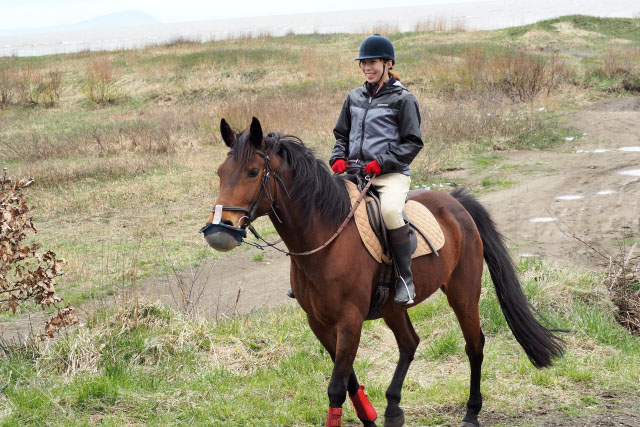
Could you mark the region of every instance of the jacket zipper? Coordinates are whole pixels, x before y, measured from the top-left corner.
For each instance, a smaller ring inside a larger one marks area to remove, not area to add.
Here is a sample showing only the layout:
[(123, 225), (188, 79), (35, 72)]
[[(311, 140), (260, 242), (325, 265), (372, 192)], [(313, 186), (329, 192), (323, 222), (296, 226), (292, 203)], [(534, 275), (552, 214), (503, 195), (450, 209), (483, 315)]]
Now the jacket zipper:
[(360, 160), (361, 158), (363, 162), (365, 161), (363, 151), (363, 147), (365, 131), (365, 127), (366, 117), (368, 112), (371, 105), (372, 99), (374, 95), (370, 95), (367, 107), (365, 110), (363, 117), (362, 123), (361, 134), (360, 155)]
[[(365, 131), (365, 127), (366, 117), (371, 105), (372, 101), (373, 98), (378, 96), (382, 94), (382, 92), (385, 92), (386, 87), (383, 87), (380, 91), (375, 93), (375, 94), (369, 96), (368, 104), (363, 116), (361, 131), (360, 155), (360, 160), (361, 158), (363, 162), (365, 161), (363, 152), (363, 148)], [(393, 88), (393, 85), (388, 87)]]

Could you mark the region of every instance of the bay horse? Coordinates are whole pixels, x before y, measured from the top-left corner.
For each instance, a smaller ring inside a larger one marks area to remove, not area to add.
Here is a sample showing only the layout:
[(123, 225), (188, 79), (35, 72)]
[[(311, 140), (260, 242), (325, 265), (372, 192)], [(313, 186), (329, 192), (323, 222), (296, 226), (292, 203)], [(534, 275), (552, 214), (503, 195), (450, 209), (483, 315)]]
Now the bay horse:
[[(223, 141), (230, 149), (228, 156), (219, 167), (220, 189), (215, 208), (203, 230), (215, 223), (218, 227), (205, 233), (205, 238), (215, 250), (228, 250), (238, 245), (254, 218), (268, 215), (283, 242), (291, 253), (290, 283), (297, 302), (306, 313), (309, 326), (332, 358), (334, 365), (328, 388), (329, 408), (326, 426), (341, 426), (342, 407), (348, 393), (364, 426), (375, 426), (376, 413), (359, 383), (353, 368), (363, 324), (368, 314), (380, 267), (362, 243), (354, 221), (350, 222), (330, 245), (325, 245), (350, 212), (350, 202), (343, 177), (332, 175), (326, 163), (319, 159), (297, 137), (275, 133), (264, 136), (260, 122), (254, 117), (248, 131), (236, 134), (223, 118), (220, 128)], [(461, 427), (479, 426), (478, 414), (482, 406), (480, 387), (484, 340), (481, 329), (478, 303), (480, 298), (483, 258), (487, 264), (501, 308), (511, 330), (533, 364), (538, 368), (547, 367), (563, 352), (563, 341), (536, 319), (522, 290), (512, 260), (500, 234), (486, 209), (467, 192), (455, 189), (451, 194), (440, 191), (410, 191), (409, 198), (425, 205), (435, 216), (445, 235), (445, 243), (437, 257), (430, 255), (413, 259), (412, 270), (416, 289), (415, 304), (419, 304), (439, 289), (444, 293), (459, 322), (466, 343), (465, 349), (470, 365), (470, 393)], [(379, 315), (393, 332), (399, 348), (399, 359), (386, 395), (385, 426), (400, 426), (404, 424), (404, 411), (399, 407), (402, 386), (419, 341), (405, 306), (394, 305), (393, 293)], [(309, 249), (321, 247), (316, 253), (308, 255)]]

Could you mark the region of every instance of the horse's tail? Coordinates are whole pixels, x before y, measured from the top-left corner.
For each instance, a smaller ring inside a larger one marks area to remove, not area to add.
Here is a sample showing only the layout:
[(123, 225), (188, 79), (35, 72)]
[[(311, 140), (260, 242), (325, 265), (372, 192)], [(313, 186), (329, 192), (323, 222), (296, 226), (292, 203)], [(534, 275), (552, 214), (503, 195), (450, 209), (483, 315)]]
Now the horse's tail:
[(544, 327), (533, 315), (532, 309), (523, 292), (510, 255), (504, 243), (503, 238), (488, 212), (475, 198), (463, 189), (456, 189), (450, 194), (459, 201), (472, 217), (480, 234), (484, 249), (484, 255), (495, 289), (500, 306), (508, 324), (516, 339), (521, 345), (534, 366), (539, 368), (551, 366), (554, 358), (562, 355), (564, 343), (562, 339), (554, 335), (552, 331)]

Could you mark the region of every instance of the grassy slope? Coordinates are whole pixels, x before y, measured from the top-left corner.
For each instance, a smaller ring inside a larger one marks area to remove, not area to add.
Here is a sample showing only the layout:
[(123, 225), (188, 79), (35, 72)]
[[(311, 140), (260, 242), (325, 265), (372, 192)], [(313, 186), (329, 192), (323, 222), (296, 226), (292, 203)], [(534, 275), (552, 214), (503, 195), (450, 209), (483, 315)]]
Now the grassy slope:
[[(0, 377), (9, 384), (1, 399), (3, 425), (88, 425), (100, 421), (107, 425), (135, 424), (286, 425), (318, 425), (324, 421), (327, 402), (325, 389), (331, 372), (330, 359), (308, 328), (303, 314), (298, 308), (282, 308), (216, 324), (203, 320), (191, 320), (158, 305), (130, 303), (122, 307), (97, 312), (86, 326), (48, 346), (5, 355)], [(567, 329), (567, 354), (549, 370), (534, 369), (508, 330), (489, 280), (485, 280), (481, 305), (483, 328), (487, 337), (483, 378), (486, 418), (499, 414), (508, 419), (505, 425), (535, 425), (535, 414), (550, 413), (556, 420), (575, 419), (604, 411), (603, 402), (612, 395), (624, 401), (637, 397), (637, 382), (640, 377), (640, 344), (612, 319), (612, 305), (598, 275), (566, 270), (531, 260), (520, 264), (524, 287), (534, 307), (554, 325)], [(439, 294), (409, 312), (422, 341), (404, 387), (403, 402), (410, 426), (454, 424), (461, 418), (468, 393), (468, 369), (463, 340), (453, 313)], [(381, 321), (366, 322), (356, 369), (374, 405), (382, 412), (385, 404), (384, 392), (390, 380), (397, 354), (392, 334)], [(357, 422), (351, 405), (345, 405), (346, 421)]]

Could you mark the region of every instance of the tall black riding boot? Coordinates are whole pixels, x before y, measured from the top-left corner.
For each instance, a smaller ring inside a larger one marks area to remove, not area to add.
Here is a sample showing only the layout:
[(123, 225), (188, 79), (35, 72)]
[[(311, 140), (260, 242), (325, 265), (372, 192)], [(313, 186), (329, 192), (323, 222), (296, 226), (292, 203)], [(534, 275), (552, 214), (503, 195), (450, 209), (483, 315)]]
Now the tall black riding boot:
[(411, 267), (410, 238), (410, 226), (407, 224), (399, 228), (388, 231), (388, 236), (393, 258), (397, 267), (399, 275), (396, 285), (396, 294), (393, 302), (399, 305), (408, 305), (413, 304), (415, 295), (415, 289), (412, 276)]

